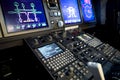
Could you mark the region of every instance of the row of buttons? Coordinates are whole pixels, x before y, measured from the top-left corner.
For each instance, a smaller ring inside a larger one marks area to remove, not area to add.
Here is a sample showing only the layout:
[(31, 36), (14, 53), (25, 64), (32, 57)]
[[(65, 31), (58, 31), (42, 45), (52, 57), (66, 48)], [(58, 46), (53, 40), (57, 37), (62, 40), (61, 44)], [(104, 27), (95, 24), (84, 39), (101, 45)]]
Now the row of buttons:
[(87, 48), (87, 45), (80, 41), (81, 42), (78, 41), (74, 41), (76, 42), (73, 42), (67, 45), (68, 48), (72, 51), (74, 52), (72, 53), (78, 53), (82, 51)]
[[(81, 61), (78, 61), (78, 60), (73, 62), (73, 63), (67, 66), (68, 66), (61, 70), (62, 70), (57, 72), (57, 74), (61, 79), (63, 78), (68, 80), (84, 80), (85, 78), (84, 76), (86, 76), (86, 78), (88, 78), (92, 76), (92, 74), (88, 71), (88, 68), (84, 65), (84, 63), (81, 62)], [(86, 76), (87, 75), (87, 76)]]
[(113, 57), (109, 60), (112, 61), (114, 63), (120, 64), (120, 51), (117, 50), (114, 55), (115, 56), (111, 56)]
[(61, 15), (60, 11), (56, 12), (52, 12), (52, 11), (49, 13), (51, 17), (60, 17)]
[[(73, 66), (84, 75), (84, 76), (88, 74), (89, 72), (87, 68), (84, 64), (83, 62), (79, 61), (74, 61), (76, 62), (72, 63), (72, 67)], [(76, 70), (75, 72), (77, 72)]]
[(95, 38), (93, 38), (93, 39), (85, 43), (89, 43), (87, 44), (95, 48), (96, 47), (102, 44), (102, 43), (99, 39)]
[(51, 70), (51, 69), (55, 71), (70, 63), (75, 60), (75, 59), (72, 53), (68, 50), (66, 50), (66, 51), (60, 54), (56, 55), (55, 56), (48, 59), (47, 60), (43, 59), (42, 58), (43, 61), (47, 66), (50, 70)]
[(113, 55), (116, 50), (111, 46), (108, 44), (102, 44), (101, 46), (97, 47), (97, 50), (102, 51), (102, 54), (103, 52), (105, 56), (109, 58)]

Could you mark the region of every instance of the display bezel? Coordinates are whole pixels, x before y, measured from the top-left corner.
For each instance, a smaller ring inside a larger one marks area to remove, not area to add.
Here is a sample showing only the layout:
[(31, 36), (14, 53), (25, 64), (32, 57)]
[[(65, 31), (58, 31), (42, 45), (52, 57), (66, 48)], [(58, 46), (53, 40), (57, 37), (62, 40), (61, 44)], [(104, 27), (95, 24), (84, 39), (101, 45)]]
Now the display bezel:
[(65, 27), (74, 26), (75, 25), (79, 25), (83, 23), (83, 19), (81, 13), (81, 11), (79, 9), (79, 3), (78, 5), (79, 1), (77, 0), (77, 4), (79, 12), (79, 16), (81, 17), (79, 17), (81, 21), (80, 22), (68, 23), (66, 25), (64, 18), (62, 8), (60, 0), (58, 0), (58, 3), (61, 5), (59, 5), (61, 12), (64, 23)]
[(2, 8), (1, 3), (0, 6), (0, 15), (1, 13), (0, 17), (1, 19), (0, 20), (1, 24), (4, 37), (16, 36), (17, 35), (22, 35), (30, 33), (39, 32), (46, 30), (50, 30), (51, 29), (50, 22), (48, 20), (49, 17), (48, 16), (45, 8), (44, 5), (43, 1), (41, 0), (44, 11), (45, 14), (44, 14), (46, 18), (46, 21), (48, 26), (47, 26), (43, 28), (32, 29), (26, 30), (15, 32), (9, 32), (11, 33), (8, 32), (6, 24), (5, 19)]

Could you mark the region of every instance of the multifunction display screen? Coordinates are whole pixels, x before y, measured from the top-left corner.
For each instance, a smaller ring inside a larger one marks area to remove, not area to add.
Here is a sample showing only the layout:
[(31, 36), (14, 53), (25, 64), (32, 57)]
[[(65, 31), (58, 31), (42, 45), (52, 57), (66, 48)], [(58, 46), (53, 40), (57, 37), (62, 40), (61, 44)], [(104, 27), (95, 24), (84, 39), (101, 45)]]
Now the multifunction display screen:
[(83, 17), (85, 22), (91, 22), (95, 21), (95, 16), (91, 2), (91, 0), (80, 0), (81, 2), (82, 9)]
[(39, 50), (40, 52), (46, 59), (51, 57), (64, 51), (55, 43), (51, 43), (51, 44), (46, 45), (42, 47), (38, 48), (38, 52)]
[(6, 27), (8, 33), (13, 32), (23, 31), (27, 30), (36, 29), (48, 27), (47, 19), (46, 18), (44, 8), (42, 2), (42, 0), (1, 0), (0, 2), (3, 13), (4, 18)]
[(82, 19), (81, 21), (80, 11), (78, 5), (78, 1), (76, 0), (60, 0), (60, 4), (63, 17), (65, 24), (72, 24), (81, 23)]

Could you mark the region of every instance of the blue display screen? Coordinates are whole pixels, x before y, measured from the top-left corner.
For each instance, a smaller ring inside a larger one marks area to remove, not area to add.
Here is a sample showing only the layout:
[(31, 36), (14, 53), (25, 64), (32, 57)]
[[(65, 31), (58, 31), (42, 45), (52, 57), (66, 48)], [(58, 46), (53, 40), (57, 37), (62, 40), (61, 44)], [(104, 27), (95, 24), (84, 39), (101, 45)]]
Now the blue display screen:
[(11, 32), (15, 32), (27, 30), (36, 29), (48, 27), (47, 18), (46, 20), (45, 12), (43, 7), (42, 0), (1, 0), (0, 2), (3, 13), (4, 18), (6, 27), (8, 33)]
[(91, 2), (91, 0), (80, 0), (81, 2), (82, 9), (83, 17), (85, 22), (91, 22), (95, 21), (95, 16)]
[(42, 47), (38, 48), (38, 52), (39, 50), (40, 52), (46, 59), (51, 57), (64, 51), (56, 44), (54, 43), (50, 44), (49, 44)]
[(78, 6), (78, 4), (77, 0), (60, 0), (60, 4), (63, 17), (65, 24), (69, 24), (80, 23), (82, 21), (81, 18)]

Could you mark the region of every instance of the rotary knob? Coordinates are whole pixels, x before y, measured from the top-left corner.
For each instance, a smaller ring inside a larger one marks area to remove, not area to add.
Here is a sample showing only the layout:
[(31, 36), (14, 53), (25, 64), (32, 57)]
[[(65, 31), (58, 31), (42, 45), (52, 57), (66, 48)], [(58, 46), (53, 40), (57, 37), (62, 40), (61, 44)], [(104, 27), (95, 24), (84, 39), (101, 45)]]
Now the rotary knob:
[(61, 21), (58, 21), (58, 27), (63, 27), (64, 24), (63, 21), (59, 20)]

